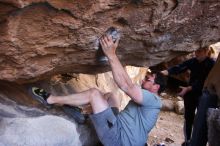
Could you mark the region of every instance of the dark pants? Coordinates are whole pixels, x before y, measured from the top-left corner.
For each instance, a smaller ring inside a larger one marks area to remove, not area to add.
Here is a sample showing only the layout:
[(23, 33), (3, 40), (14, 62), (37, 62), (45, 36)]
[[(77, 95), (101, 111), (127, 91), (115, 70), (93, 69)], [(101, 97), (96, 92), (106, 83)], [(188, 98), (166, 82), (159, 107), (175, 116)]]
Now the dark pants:
[(206, 146), (208, 140), (208, 136), (207, 119), (207, 114), (208, 108), (216, 108), (217, 106), (217, 95), (212, 95), (206, 90), (204, 90), (202, 95), (200, 99), (199, 105), (197, 111), (196, 117), (195, 118), (193, 132), (191, 140), (190, 146)]
[(185, 141), (189, 141), (191, 138), (192, 129), (195, 115), (195, 111), (198, 105), (200, 94), (198, 93), (192, 92), (188, 92), (184, 97), (184, 105), (185, 111), (184, 116), (185, 120), (184, 131), (185, 137)]

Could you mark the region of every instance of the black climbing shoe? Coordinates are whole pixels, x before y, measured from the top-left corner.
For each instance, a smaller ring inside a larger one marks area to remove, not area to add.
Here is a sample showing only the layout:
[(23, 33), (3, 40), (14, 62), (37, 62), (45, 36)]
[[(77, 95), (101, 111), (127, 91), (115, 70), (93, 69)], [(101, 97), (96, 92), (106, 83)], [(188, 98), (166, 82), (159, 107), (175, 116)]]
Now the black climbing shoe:
[[(70, 117), (74, 119), (77, 123), (82, 124), (86, 122), (86, 116), (80, 112), (83, 111), (80, 108), (72, 106), (67, 105), (63, 105), (62, 107), (64, 112)], [(35, 99), (39, 101), (41, 103), (48, 108), (51, 108), (52, 106), (52, 104), (49, 104), (47, 101), (47, 99), (50, 95), (50, 93), (48, 93), (43, 89), (36, 87), (31, 87), (29, 93), (30, 91), (31, 96)]]
[(47, 99), (50, 95), (50, 93), (48, 93), (43, 89), (36, 87), (32, 87), (28, 90), (31, 90), (29, 91), (32, 97), (41, 103), (48, 108), (50, 108), (53, 106), (47, 102)]

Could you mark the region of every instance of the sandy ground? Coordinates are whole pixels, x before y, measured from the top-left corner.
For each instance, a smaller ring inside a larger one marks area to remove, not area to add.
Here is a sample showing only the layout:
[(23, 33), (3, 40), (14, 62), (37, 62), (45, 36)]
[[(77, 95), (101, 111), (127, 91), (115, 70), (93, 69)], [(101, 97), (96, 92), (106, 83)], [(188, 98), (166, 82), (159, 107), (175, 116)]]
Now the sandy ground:
[(180, 146), (183, 141), (184, 141), (183, 128), (183, 124), (184, 120), (183, 115), (179, 115), (173, 112), (164, 112), (162, 111), (157, 121), (156, 125), (152, 130), (149, 135), (148, 141), (148, 145), (150, 146), (154, 146), (154, 145), (159, 143), (163, 143), (167, 146)]

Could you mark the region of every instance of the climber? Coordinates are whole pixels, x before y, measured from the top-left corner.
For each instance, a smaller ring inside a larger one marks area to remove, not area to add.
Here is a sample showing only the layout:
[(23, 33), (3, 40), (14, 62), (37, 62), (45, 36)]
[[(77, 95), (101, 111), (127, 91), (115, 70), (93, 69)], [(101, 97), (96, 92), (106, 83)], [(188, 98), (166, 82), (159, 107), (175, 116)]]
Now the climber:
[(92, 108), (93, 112), (90, 116), (92, 122), (96, 130), (98, 136), (103, 145), (108, 146), (121, 146), (119, 145), (132, 146), (136, 145), (139, 146), (143, 146), (147, 140), (148, 134), (154, 126), (157, 120), (160, 109), (162, 105), (160, 99), (158, 95), (164, 88), (165, 81), (161, 74), (156, 75), (152, 74), (147, 75), (143, 81), (141, 87), (133, 83), (125, 70), (116, 55), (116, 49), (120, 40), (118, 39), (113, 43), (112, 37), (108, 35), (104, 35), (100, 38), (100, 42), (104, 53), (108, 59), (112, 70), (114, 80), (120, 89), (122, 89), (131, 99), (125, 109), (119, 112), (119, 106), (118, 102), (119, 98), (110, 93), (105, 94), (95, 88), (90, 89), (82, 92), (65, 96), (55, 96), (48, 94), (45, 90), (35, 87), (32, 88), (32, 94), (45, 105), (58, 104), (68, 105), (75, 106), (86, 105), (90, 104)]

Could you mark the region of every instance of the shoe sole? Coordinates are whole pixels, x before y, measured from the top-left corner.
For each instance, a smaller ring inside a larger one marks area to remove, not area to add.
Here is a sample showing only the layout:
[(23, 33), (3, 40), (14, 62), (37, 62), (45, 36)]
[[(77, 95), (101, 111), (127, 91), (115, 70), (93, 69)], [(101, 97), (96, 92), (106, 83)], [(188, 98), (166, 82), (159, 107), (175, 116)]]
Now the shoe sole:
[(28, 90), (28, 91), (32, 98), (38, 101), (45, 106), (45, 107), (50, 108), (53, 106), (49, 104), (42, 98), (42, 97), (34, 93), (33, 88), (35, 87), (30, 87)]

